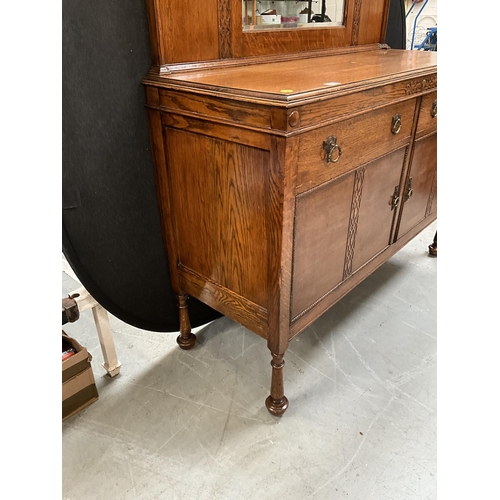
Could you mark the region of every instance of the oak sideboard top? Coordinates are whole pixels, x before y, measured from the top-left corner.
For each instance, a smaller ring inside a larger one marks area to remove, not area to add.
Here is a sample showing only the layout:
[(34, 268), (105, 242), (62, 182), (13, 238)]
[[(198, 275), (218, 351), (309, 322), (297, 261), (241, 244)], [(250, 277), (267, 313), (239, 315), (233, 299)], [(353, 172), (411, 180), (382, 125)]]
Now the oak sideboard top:
[(257, 96), (261, 98), (291, 102), (309, 97), (327, 94), (338, 91), (388, 82), (437, 71), (437, 56), (435, 52), (401, 50), (378, 48), (377, 49), (303, 58), (260, 62), (252, 61), (248, 64), (204, 69), (193, 69), (160, 76), (149, 75), (144, 82), (164, 87), (192, 87), (237, 95)]

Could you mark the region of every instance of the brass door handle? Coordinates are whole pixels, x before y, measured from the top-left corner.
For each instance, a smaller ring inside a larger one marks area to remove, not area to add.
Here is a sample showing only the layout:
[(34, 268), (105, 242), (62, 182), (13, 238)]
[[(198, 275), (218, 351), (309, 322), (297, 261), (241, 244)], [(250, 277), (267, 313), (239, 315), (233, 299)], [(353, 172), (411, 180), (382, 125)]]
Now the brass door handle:
[(392, 119), (391, 133), (395, 135), (399, 133), (402, 127), (402, 125), (401, 114), (397, 113)]
[(435, 100), (432, 105), (431, 112), (431, 117), (434, 118), (437, 116), (437, 100)]
[(397, 196), (395, 196), (392, 201), (392, 205), (391, 210), (394, 210), (399, 204), (400, 198)]
[(412, 182), (412, 178), (410, 177), (407, 182), (404, 199), (405, 202), (409, 200), (412, 196), (413, 195)]
[[(323, 148), (326, 153), (326, 159), (325, 157), (327, 163), (335, 163), (339, 160), (342, 153), (341, 147), (337, 143), (337, 139), (333, 136), (329, 136), (323, 143)], [(334, 151), (337, 151), (336, 156), (333, 156)]]
[(400, 201), (399, 192), (399, 185), (396, 185), (394, 189), (394, 193), (393, 194), (390, 198), (389, 200), (389, 204), (391, 208), (391, 211), (395, 210), (398, 206)]

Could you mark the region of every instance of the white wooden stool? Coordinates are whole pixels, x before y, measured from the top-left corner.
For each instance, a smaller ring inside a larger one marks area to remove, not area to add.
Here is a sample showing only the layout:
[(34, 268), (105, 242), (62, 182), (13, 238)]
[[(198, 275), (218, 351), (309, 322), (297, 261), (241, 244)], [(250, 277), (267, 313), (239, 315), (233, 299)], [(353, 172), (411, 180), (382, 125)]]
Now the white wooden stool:
[[(113, 377), (119, 374), (121, 365), (117, 357), (114, 341), (109, 321), (108, 313), (89, 293), (83, 286), (71, 292), (71, 296), (78, 294), (75, 300), (78, 306), (78, 310), (81, 312), (91, 308), (99, 339), (104, 361), (102, 365), (109, 375)], [(77, 282), (82, 284), (73, 271), (64, 257), (62, 258), (62, 271)]]

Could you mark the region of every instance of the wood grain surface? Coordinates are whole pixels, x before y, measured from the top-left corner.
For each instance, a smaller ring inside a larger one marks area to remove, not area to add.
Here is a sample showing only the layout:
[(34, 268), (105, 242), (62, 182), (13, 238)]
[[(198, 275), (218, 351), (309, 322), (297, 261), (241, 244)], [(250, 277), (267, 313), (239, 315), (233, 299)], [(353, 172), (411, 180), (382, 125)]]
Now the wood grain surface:
[[(174, 287), (178, 290), (184, 329), (180, 336), (185, 348), (191, 347), (192, 340), (187, 315), (185, 294), (193, 296), (265, 338), (271, 354), (271, 389), (265, 405), (273, 415), (282, 416), (289, 404), (284, 388), (285, 355), (289, 341), (388, 259), (437, 217), (437, 60), (435, 52), (392, 50), (383, 45), (389, 6), (388, 0), (346, 0), (344, 26), (242, 32), (241, 0), (213, 0), (182, 11), (181, 1), (148, 0), (154, 67), (144, 79), (154, 153), (159, 202)], [(328, 155), (328, 140), (335, 142), (334, 155)]]

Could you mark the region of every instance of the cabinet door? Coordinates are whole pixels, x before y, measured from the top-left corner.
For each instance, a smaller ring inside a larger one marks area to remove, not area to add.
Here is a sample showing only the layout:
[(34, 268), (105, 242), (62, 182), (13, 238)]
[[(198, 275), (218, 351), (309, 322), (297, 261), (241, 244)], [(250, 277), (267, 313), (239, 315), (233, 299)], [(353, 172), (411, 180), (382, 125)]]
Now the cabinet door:
[(410, 169), (402, 195), (403, 200), (401, 218), (398, 233), (398, 237), (402, 236), (414, 227), (425, 218), (431, 215), (434, 215), (437, 209), (437, 134), (432, 134), (423, 138), (419, 139), (415, 142), (414, 152)]
[(405, 152), (405, 147), (383, 157), (366, 164), (347, 174), (298, 195), (296, 201), (294, 240), (291, 322), (310, 310), (340, 284), (389, 245), (395, 211), (391, 210), (391, 201), (395, 186), (399, 187)]
[(291, 321), (306, 311), (343, 280), (343, 272), (345, 251), (355, 174), (351, 173), (338, 178), (331, 180), (296, 197), (294, 234)]
[[(359, 214), (356, 229), (356, 237), (348, 241), (346, 256), (346, 274), (354, 272), (390, 245), (392, 225), (396, 210), (392, 209), (394, 196), (398, 196), (399, 188), (406, 148), (402, 148), (368, 165), (365, 170), (359, 209)], [(348, 262), (350, 246), (352, 244), (352, 265)]]

